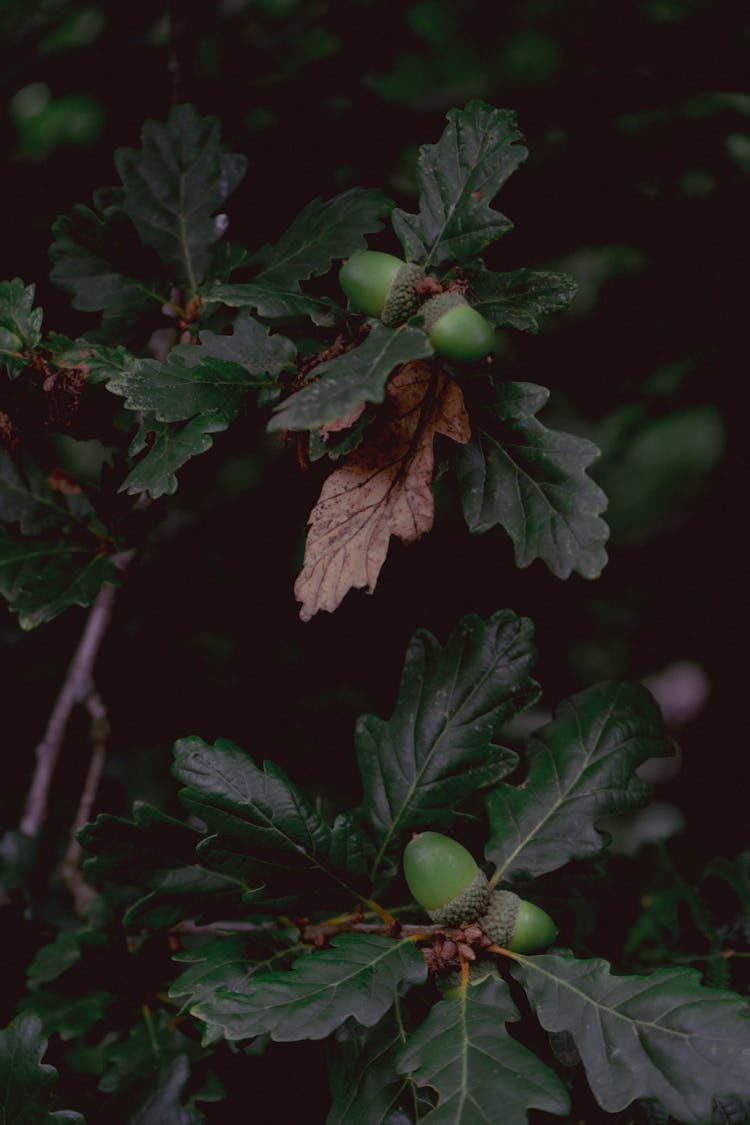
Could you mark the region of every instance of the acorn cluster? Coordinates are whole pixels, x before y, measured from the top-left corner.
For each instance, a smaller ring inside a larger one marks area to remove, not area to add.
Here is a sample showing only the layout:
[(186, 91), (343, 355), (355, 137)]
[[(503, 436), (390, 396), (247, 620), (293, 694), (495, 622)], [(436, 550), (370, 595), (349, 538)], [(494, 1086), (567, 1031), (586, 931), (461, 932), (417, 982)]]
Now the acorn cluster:
[(416, 263), (408, 263), (390, 254), (365, 249), (353, 255), (343, 263), (339, 273), (340, 285), (352, 305), (359, 311), (371, 317), (379, 317), (386, 326), (397, 327), (418, 311), (424, 316), (424, 329), (435, 351), (446, 359), (458, 362), (473, 362), (483, 358), (492, 351), (495, 341), (494, 330), (482, 315), (458, 292), (449, 290), (435, 294), (423, 302), (419, 284), (425, 281), (424, 271)]
[[(440, 833), (428, 831), (414, 836), (405, 849), (403, 859), (405, 877), (412, 895), (425, 909), (433, 921), (443, 926), (460, 928), (475, 923), (481, 932), (492, 944), (513, 952), (530, 953), (545, 948), (554, 941), (557, 931), (553, 920), (544, 910), (507, 889), (492, 889), (486, 877), (467, 850), (458, 842)], [(473, 984), (489, 971), (485, 965), (472, 966)]]

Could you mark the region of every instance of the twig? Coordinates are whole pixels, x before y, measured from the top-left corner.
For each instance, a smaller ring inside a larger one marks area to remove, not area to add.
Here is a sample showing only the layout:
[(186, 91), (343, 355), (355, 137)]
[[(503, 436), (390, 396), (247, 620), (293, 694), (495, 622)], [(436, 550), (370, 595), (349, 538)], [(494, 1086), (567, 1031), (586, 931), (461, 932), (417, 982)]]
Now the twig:
[(29, 837), (38, 833), (46, 817), (52, 779), (70, 717), (76, 705), (84, 702), (93, 694), (93, 669), (98, 652), (110, 620), (115, 594), (115, 586), (105, 583), (90, 608), (83, 633), (55, 703), (42, 739), (36, 749), (36, 765), (19, 830)]
[(103, 772), (106, 757), (109, 726), (106, 707), (98, 693), (94, 689), (85, 700), (85, 707), (91, 717), (91, 733), (92, 753), (78, 807), (71, 830), (70, 842), (60, 868), (60, 875), (63, 882), (73, 896), (77, 912), (83, 914), (85, 907), (95, 893), (92, 887), (86, 882), (80, 867), (82, 848), (75, 835), (91, 818), (91, 813)]
[[(339, 933), (348, 932), (378, 934), (393, 936), (393, 927), (383, 923), (345, 922), (326, 922), (322, 923), (306, 923), (299, 926), (301, 940), (315, 944), (318, 938), (334, 936)], [(184, 920), (170, 928), (170, 933), (188, 933), (193, 934), (228, 933), (268, 931), (278, 928), (276, 923), (256, 923), (231, 920), (199, 924), (189, 920)], [(415, 938), (423, 937), (426, 939), (438, 933), (448, 936), (455, 936), (461, 933), (459, 929), (437, 925), (417, 925), (405, 924), (399, 926), (398, 937)]]

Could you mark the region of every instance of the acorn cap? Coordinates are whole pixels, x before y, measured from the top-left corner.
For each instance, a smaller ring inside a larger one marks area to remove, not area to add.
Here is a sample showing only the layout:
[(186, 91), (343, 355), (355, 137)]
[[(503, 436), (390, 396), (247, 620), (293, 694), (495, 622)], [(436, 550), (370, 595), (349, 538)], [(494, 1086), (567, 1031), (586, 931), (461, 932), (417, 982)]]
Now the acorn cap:
[(447, 291), (437, 294), (426, 301), (421, 310), (424, 320), (423, 329), (428, 336), (439, 320), (449, 311), (460, 306), (468, 306), (468, 303), (463, 295), (456, 291)]
[(415, 288), (416, 284), (424, 278), (424, 270), (415, 263), (404, 263), (396, 272), (382, 308), (381, 319), (386, 326), (395, 327), (403, 323), (419, 308), (420, 300)]
[(497, 945), (506, 948), (513, 935), (521, 902), (520, 897), (513, 892), (506, 890), (496, 890), (492, 893), (487, 913), (479, 919), (479, 924), (489, 938)]
[(490, 890), (487, 878), (482, 870), (478, 868), (474, 880), (467, 888), (441, 907), (428, 911), (432, 920), (440, 925), (451, 926), (458, 926), (464, 923), (473, 922), (487, 909), (490, 898)]

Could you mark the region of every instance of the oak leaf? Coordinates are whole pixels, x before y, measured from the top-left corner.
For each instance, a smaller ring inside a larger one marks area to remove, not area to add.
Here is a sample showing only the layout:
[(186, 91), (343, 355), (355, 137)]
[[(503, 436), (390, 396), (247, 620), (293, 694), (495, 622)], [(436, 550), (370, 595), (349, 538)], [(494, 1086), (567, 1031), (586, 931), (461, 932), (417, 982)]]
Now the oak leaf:
[(372, 594), (384, 561), (392, 534), (408, 545), (432, 529), (434, 502), (431, 486), (434, 465), (433, 440), (438, 433), (464, 445), (471, 438), (470, 427), (460, 388), (453, 380), (424, 361), (413, 361), (398, 368), (390, 380), (379, 419), (370, 428), (367, 438), (326, 480), (310, 517), (303, 568), (294, 586), (303, 622), (320, 610), (334, 611), (350, 588), (365, 588)]

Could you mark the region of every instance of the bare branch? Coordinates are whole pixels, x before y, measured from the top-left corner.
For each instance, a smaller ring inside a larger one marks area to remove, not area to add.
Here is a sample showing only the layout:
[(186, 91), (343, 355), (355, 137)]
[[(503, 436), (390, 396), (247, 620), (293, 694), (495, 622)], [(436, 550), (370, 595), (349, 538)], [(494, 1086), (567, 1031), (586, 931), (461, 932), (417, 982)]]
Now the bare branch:
[(93, 667), (110, 620), (115, 594), (115, 586), (104, 584), (90, 609), (83, 633), (55, 703), (42, 739), (36, 749), (36, 765), (28, 795), (25, 810), (19, 826), (23, 834), (33, 836), (39, 831), (46, 817), (51, 783), (70, 717), (76, 705), (85, 702), (93, 691)]
[(82, 915), (86, 905), (96, 892), (86, 881), (80, 868), (81, 846), (76, 837), (77, 832), (89, 822), (105, 764), (109, 726), (106, 707), (98, 693), (94, 689), (85, 700), (85, 707), (91, 717), (91, 733), (92, 753), (78, 807), (71, 830), (70, 841), (60, 869), (60, 877), (73, 896), (77, 912)]

